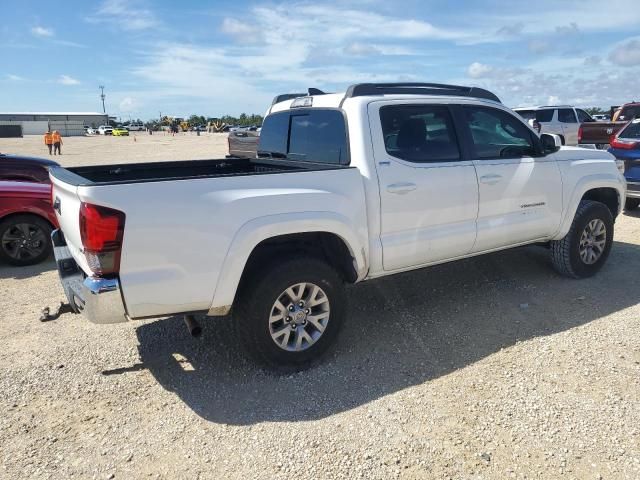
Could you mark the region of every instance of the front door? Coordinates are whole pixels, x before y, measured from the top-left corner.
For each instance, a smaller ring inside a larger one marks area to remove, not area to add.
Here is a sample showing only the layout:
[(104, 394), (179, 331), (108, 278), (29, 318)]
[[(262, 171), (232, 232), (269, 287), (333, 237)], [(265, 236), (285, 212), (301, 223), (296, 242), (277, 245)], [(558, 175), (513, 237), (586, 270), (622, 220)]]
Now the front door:
[(558, 108), (558, 119), (561, 125), (562, 125), (563, 135), (565, 139), (565, 145), (572, 146), (578, 145), (578, 134), (579, 124), (573, 108)]
[(380, 191), (381, 213), (381, 239), (384, 271), (399, 270), (455, 258), (471, 252), (476, 236), (476, 219), (478, 208), (478, 188), (474, 165), (470, 160), (464, 160), (449, 107), (432, 103), (404, 103), (389, 101), (369, 104), (369, 115)]
[(505, 110), (486, 106), (465, 106), (463, 117), (468, 127), (467, 134), (472, 146), (474, 162), (478, 178), (480, 203), (477, 224), (477, 238), (472, 252), (479, 252), (546, 238), (554, 234), (560, 224), (562, 209), (562, 186), (559, 168), (553, 156), (540, 156), (534, 143), (532, 131), (518, 118)]

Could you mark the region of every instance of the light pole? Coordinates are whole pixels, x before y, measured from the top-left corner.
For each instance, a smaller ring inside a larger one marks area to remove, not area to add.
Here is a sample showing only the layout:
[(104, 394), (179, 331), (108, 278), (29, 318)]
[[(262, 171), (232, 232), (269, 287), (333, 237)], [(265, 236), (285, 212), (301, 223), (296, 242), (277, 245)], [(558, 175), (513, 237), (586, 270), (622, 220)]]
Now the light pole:
[(102, 85), (98, 87), (101, 91), (101, 95), (100, 96), (102, 103), (103, 109), (103, 113), (106, 114), (105, 103), (105, 99), (106, 95), (104, 93), (104, 88), (106, 88)]

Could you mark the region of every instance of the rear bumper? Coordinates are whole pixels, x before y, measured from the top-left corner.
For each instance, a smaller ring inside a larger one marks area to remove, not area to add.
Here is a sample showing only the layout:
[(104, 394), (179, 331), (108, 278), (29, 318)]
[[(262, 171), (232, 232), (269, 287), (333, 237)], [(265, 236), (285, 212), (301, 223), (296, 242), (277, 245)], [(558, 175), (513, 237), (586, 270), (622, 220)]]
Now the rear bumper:
[(54, 247), (54, 254), (61, 282), (66, 296), (75, 313), (82, 313), (93, 323), (103, 324), (124, 322), (128, 320), (124, 303), (121, 294), (118, 278), (104, 278), (88, 276), (80, 269), (68, 250), (64, 236), (60, 230), (56, 230), (51, 234)]

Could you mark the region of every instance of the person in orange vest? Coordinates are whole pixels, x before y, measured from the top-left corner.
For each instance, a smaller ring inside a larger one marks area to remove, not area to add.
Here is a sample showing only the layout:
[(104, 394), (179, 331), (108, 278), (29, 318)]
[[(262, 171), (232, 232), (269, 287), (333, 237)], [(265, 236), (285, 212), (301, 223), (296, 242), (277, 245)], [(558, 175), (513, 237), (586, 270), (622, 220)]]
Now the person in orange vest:
[(49, 155), (53, 154), (52, 153), (53, 141), (53, 136), (52, 132), (48, 130), (44, 135), (44, 142), (47, 147), (48, 147)]
[(58, 154), (61, 155), (62, 138), (59, 132), (57, 131), (58, 130), (54, 131), (52, 135), (53, 139), (54, 151), (54, 155)]

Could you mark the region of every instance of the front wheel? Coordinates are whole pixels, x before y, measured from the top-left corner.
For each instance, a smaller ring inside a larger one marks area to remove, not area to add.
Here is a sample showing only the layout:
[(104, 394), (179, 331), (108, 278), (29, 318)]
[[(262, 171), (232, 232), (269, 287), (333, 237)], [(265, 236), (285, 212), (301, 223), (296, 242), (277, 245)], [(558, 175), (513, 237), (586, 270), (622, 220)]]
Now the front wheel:
[(625, 209), (626, 211), (630, 211), (634, 210), (640, 206), (640, 199), (636, 198), (627, 198), (625, 202)]
[(606, 261), (612, 245), (614, 229), (613, 217), (608, 207), (600, 202), (585, 200), (580, 203), (569, 231), (563, 239), (550, 242), (551, 259), (554, 267), (559, 274), (574, 278), (584, 278), (592, 276), (600, 270)]
[(306, 257), (271, 263), (270, 267), (253, 270), (254, 278), (244, 283), (234, 307), (234, 318), (239, 336), (248, 353), (261, 363), (272, 367), (301, 369), (309, 366), (319, 359), (334, 341), (346, 316), (346, 300), (343, 281), (335, 270), (320, 259)]

